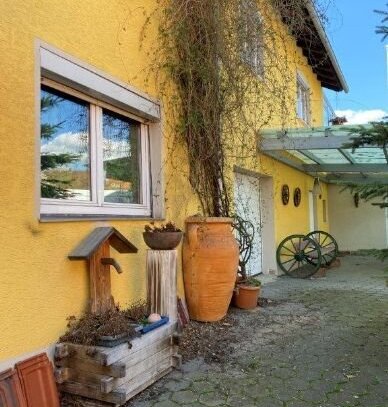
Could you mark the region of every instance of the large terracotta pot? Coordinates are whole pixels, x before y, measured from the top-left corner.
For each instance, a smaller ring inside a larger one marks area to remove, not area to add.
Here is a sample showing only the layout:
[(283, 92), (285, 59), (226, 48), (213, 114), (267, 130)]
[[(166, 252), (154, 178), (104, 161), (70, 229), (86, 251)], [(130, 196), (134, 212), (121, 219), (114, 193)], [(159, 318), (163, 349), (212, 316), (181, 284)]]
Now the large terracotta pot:
[(191, 217), (186, 220), (186, 234), (183, 246), (183, 270), (186, 299), (191, 319), (208, 322), (221, 320), (226, 314), (231, 300), (235, 283), (239, 257), (239, 250), (237, 242), (232, 233), (232, 218), (209, 218)]

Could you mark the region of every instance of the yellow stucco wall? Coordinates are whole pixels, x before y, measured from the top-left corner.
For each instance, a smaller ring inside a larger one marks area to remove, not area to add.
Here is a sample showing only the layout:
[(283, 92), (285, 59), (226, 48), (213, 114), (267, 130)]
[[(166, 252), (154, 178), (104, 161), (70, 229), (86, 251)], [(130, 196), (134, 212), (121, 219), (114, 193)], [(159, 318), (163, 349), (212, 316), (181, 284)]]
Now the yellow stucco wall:
[[(138, 255), (123, 255), (113, 253), (124, 269), (122, 276), (112, 272), (112, 287), (115, 300), (124, 305), (145, 295), (145, 249), (141, 235), (145, 221), (89, 221), (42, 223), (36, 217), (38, 198), (35, 193), (37, 165), (36, 144), (39, 137), (35, 132), (37, 118), (35, 108), (35, 40), (39, 39), (131, 85), (156, 96), (156, 90), (151, 82), (145, 85), (147, 73), (147, 45), (154, 41), (155, 30), (149, 29), (142, 50), (139, 46), (140, 35), (146, 16), (155, 6), (155, 0), (86, 0), (81, 3), (73, 0), (58, 0), (10, 1), (1, 0), (0, 51), (1, 58), (0, 75), (2, 82), (0, 87), (1, 125), (0, 158), (0, 241), (2, 264), (0, 275), (0, 321), (2, 329), (0, 341), (0, 360), (41, 348), (56, 341), (66, 328), (66, 317), (82, 313), (88, 301), (88, 279), (85, 263), (68, 261), (67, 255), (81, 239), (97, 226), (114, 225), (140, 249)], [(312, 178), (262, 156), (260, 164), (252, 169), (274, 176), (274, 194), (277, 240), (290, 233), (306, 231), (308, 226), (307, 191), (312, 185)], [(185, 179), (178, 171), (165, 168), (169, 180), (167, 187), (166, 218), (175, 220), (182, 226), (184, 217), (197, 212), (197, 206)], [(319, 83), (301, 56), (300, 68), (312, 86), (312, 109), (314, 125), (322, 122), (322, 95)], [(291, 190), (297, 186), (301, 187), (303, 195), (300, 208), (283, 207), (280, 202), (280, 186), (287, 182)], [(179, 288), (182, 293), (182, 279), (179, 275)], [(295, 46), (290, 52), (300, 53)], [(185, 198), (182, 206), (182, 194)]]
[[(274, 201), (275, 223), (275, 238), (277, 244), (286, 237), (293, 234), (306, 234), (310, 231), (309, 216), (309, 191), (312, 191), (314, 179), (295, 169), (270, 159), (266, 159), (264, 165), (266, 172), (272, 175), (274, 179)], [(328, 218), (324, 223), (323, 216), (322, 200), (328, 201), (327, 194), (327, 185), (321, 182), (322, 191), (321, 198), (317, 198), (317, 210), (318, 229), (328, 231), (329, 229), (329, 222)], [(285, 184), (289, 185), (290, 195), (290, 200), (288, 205), (283, 205), (281, 198), (281, 187)], [(302, 194), (300, 206), (295, 208), (293, 201), (293, 195), (294, 191), (298, 186), (301, 190)]]
[[(40, 223), (36, 218), (35, 174), (37, 170), (35, 148), (37, 137), (35, 133), (35, 107), (34, 80), (35, 58), (34, 40), (40, 39), (134, 86), (144, 89), (144, 76), (136, 77), (137, 73), (144, 71), (147, 65), (147, 56), (139, 50), (139, 34), (145, 19), (144, 11), (151, 12), (155, 2), (141, 0), (121, 1), (90, 0), (82, 3), (70, 0), (1, 2), (2, 15), (0, 31), (1, 74), (2, 82), (0, 93), (2, 141), (0, 151), (0, 197), (0, 224), (1, 256), (6, 260), (0, 274), (0, 318), (2, 329), (0, 344), (0, 360), (45, 346), (55, 341), (65, 328), (67, 316), (80, 314), (85, 308), (88, 297), (88, 278), (84, 262), (70, 262), (67, 258), (68, 253), (86, 235), (97, 226), (114, 225), (140, 249), (138, 255), (121, 255), (114, 253), (124, 270), (122, 276), (112, 272), (112, 289), (115, 300), (123, 305), (145, 295), (145, 249), (141, 235), (145, 222), (131, 222), (125, 221)], [(150, 30), (146, 41), (152, 41)]]

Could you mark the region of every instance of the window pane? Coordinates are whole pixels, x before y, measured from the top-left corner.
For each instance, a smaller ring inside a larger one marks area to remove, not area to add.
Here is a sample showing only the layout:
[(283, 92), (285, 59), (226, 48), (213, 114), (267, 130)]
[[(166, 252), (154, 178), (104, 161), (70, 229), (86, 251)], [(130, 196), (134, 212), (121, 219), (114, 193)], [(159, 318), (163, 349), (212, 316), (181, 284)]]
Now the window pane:
[(89, 131), (89, 105), (80, 100), (42, 85), (41, 94), (41, 198), (90, 201), (91, 197), (90, 186)]
[(103, 111), (103, 152), (104, 174), (104, 202), (113, 203), (141, 203), (140, 196), (140, 175), (139, 168), (140, 136), (140, 123), (120, 115), (104, 110)]
[(263, 75), (264, 71), (263, 50), (263, 27), (262, 20), (257, 5), (256, 0), (245, 0), (240, 3), (241, 23), (240, 35), (241, 37), (241, 53), (243, 62), (249, 66), (257, 75)]

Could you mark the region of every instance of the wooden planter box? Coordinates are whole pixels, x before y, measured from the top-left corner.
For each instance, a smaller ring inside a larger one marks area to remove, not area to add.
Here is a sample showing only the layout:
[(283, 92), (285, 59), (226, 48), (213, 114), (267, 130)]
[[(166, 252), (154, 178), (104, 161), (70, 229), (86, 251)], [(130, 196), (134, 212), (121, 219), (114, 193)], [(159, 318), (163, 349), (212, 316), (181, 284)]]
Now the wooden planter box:
[(60, 391), (70, 393), (113, 404), (117, 406), (121, 405), (172, 370), (173, 367), (180, 368), (181, 358), (178, 354), (176, 328), (176, 322), (170, 322), (131, 341), (132, 347), (126, 343), (110, 348), (79, 345), (68, 343), (59, 343), (56, 347), (55, 355), (56, 379)]

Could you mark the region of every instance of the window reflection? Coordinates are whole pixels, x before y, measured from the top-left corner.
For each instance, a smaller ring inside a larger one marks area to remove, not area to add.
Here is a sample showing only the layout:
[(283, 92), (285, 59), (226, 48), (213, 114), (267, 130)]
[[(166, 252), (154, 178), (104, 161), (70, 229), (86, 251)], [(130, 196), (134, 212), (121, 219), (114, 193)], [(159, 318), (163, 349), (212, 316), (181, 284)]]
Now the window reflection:
[(125, 117), (103, 109), (103, 154), (104, 176), (104, 202), (115, 203), (140, 203), (139, 151), (140, 129), (140, 123)]
[(89, 106), (81, 100), (45, 86), (42, 86), (41, 93), (41, 198), (90, 201), (91, 199), (89, 153)]

